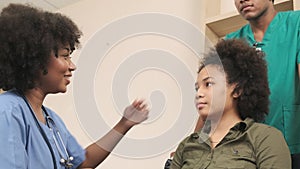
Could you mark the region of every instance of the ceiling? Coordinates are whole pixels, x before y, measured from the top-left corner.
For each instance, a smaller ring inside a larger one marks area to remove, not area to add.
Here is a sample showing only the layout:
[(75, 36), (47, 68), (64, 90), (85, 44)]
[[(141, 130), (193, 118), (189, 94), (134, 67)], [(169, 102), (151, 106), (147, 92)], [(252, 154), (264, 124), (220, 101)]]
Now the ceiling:
[(64, 7), (75, 3), (81, 0), (0, 0), (0, 8), (2, 12), (2, 8), (6, 7), (9, 3), (21, 3), (23, 4), (28, 3), (34, 5), (32, 6), (36, 6), (45, 10), (52, 11), (56, 11)]

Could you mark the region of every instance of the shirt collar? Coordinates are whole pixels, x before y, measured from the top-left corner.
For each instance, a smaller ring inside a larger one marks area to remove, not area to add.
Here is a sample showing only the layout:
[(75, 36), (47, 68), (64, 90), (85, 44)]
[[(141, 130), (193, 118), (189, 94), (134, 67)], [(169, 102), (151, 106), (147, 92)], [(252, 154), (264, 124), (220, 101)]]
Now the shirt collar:
[[(246, 119), (238, 123), (233, 127), (231, 128), (229, 132), (237, 131), (241, 131), (242, 132), (247, 130), (254, 122), (255, 121), (251, 118), (246, 118)], [(207, 133), (207, 127), (203, 127), (199, 132), (192, 133), (191, 136), (192, 139), (198, 139), (203, 142), (205, 142), (209, 139), (209, 135), (208, 134), (210, 133)]]
[[(264, 44), (265, 41), (269, 41), (272, 35), (272, 32), (276, 31), (277, 29), (278, 31), (277, 26), (281, 26), (280, 22), (279, 24), (281, 13), (282, 12), (277, 12), (276, 14), (268, 26), (268, 27), (263, 38), (262, 42), (260, 42), (258, 43)], [(256, 43), (257, 43), (254, 37), (253, 31), (252, 30), (250, 24), (248, 24), (246, 28), (247, 34), (247, 39), (251, 44), (252, 45)]]

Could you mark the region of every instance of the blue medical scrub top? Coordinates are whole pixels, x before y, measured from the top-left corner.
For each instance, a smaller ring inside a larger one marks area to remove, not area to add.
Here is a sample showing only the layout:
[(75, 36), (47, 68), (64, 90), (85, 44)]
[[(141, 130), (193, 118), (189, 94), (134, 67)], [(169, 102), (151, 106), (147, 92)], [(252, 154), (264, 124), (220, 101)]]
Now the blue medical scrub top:
[[(50, 151), (39, 130), (29, 108), (23, 99), (15, 90), (11, 90), (0, 95), (0, 164), (0, 168), (11, 169), (46, 169), (54, 168)], [(46, 108), (47, 112), (54, 121), (60, 133), (69, 155), (74, 157), (73, 164), (74, 164), (73, 168), (77, 167), (85, 160), (85, 151), (78, 143), (68, 130), (61, 119), (50, 109)], [(40, 123), (40, 125), (46, 134), (55, 154), (57, 169), (64, 169), (64, 166), (59, 163), (60, 156), (54, 142), (53, 133), (47, 125)]]

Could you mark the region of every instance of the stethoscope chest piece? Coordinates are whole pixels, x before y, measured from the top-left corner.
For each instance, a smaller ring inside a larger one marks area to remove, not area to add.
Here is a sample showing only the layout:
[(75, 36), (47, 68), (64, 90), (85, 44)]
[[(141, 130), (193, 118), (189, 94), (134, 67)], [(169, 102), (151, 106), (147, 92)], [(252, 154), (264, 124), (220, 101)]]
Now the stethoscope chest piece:
[(70, 162), (74, 159), (71, 155), (67, 160), (63, 158), (60, 159), (60, 163), (63, 165), (67, 168), (72, 168), (73, 166), (74, 165)]
[(75, 157), (69, 156), (69, 155), (67, 151), (66, 147), (63, 141), (60, 133), (54, 121), (49, 115), (44, 107), (42, 107), (43, 110), (46, 115), (46, 121), (47, 125), (53, 133), (53, 138), (55, 145), (55, 146), (57, 149), (61, 159), (60, 158), (60, 163), (66, 167), (67, 168), (71, 168), (73, 166), (72, 162), (74, 158)]

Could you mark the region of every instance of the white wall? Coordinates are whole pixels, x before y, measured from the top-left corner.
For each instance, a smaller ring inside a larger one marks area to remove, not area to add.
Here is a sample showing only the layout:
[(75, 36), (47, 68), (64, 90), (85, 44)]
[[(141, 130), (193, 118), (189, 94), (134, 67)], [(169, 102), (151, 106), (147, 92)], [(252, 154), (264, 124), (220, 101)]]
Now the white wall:
[[(78, 24), (84, 35), (81, 40), (82, 48), (73, 54), (73, 60), (77, 65), (77, 70), (74, 74), (73, 82), (69, 87), (67, 93), (48, 97), (46, 104), (57, 112), (63, 119), (70, 130), (81, 144), (85, 147), (101, 136), (120, 119), (121, 110), (124, 106), (135, 98), (145, 98), (152, 107), (149, 119), (144, 123), (133, 128), (109, 158), (97, 168), (110, 169), (114, 168), (133, 169), (144, 169), (163, 168), (165, 161), (168, 157), (170, 152), (174, 151), (179, 141), (192, 132), (197, 115), (193, 105), (194, 89), (194, 79), (196, 75), (199, 54), (203, 53), (205, 3), (199, 0), (104, 0), (82, 0), (75, 4), (62, 9), (59, 11), (70, 17)], [(131, 139), (137, 141), (132, 143)], [(131, 75), (129, 71), (134, 71)], [(129, 77), (125, 78), (128, 73)]]
[(236, 10), (235, 3), (234, 5), (234, 0), (220, 0), (220, 14), (224, 14), (232, 12), (235, 12)]

